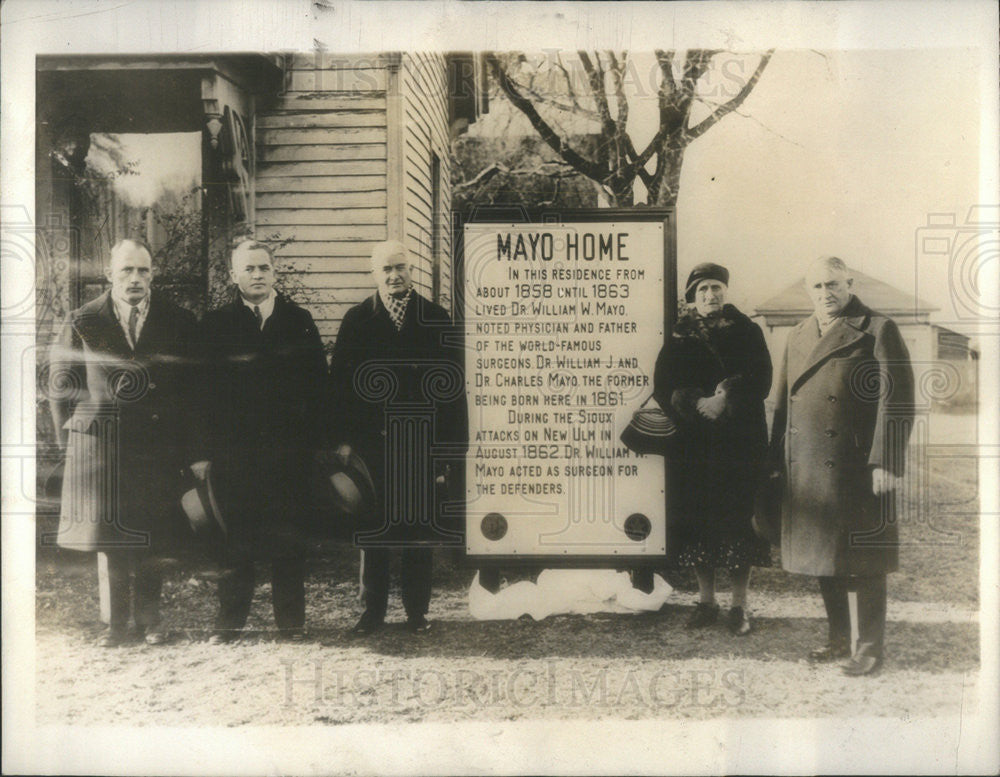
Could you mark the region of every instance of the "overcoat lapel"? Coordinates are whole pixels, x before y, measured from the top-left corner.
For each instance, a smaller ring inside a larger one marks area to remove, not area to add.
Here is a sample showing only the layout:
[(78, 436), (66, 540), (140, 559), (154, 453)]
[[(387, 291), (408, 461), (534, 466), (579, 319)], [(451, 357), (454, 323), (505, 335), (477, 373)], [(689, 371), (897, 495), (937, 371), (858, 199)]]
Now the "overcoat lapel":
[(131, 356), (133, 351), (120, 325), (117, 317), (113, 309), (113, 301), (109, 290), (98, 314), (103, 324), (105, 342), (109, 351), (118, 356), (127, 358)]
[(409, 328), (415, 301), (415, 297), (411, 298), (404, 316), (404, 321), (402, 330), (397, 330), (392, 318), (382, 302), (378, 292), (376, 292), (371, 299), (372, 315), (372, 323), (377, 329), (379, 336), (390, 339), (396, 338), (399, 333)]
[[(287, 301), (284, 296), (275, 292), (275, 300), (274, 307), (271, 314), (265, 322), (261, 331), (266, 333), (273, 329), (278, 329), (280, 330), (288, 316), (289, 310), (289, 306)], [(238, 304), (249, 312), (249, 308), (244, 305), (241, 300), (237, 300)]]
[[(139, 333), (134, 353), (138, 355), (157, 351), (158, 345), (164, 335), (163, 329), (167, 322), (164, 307), (154, 293), (150, 298), (147, 317)], [(116, 325), (124, 340), (124, 334), (116, 321)]]
[(798, 333), (790, 349), (790, 367), (789, 374), (795, 376), (789, 389), (792, 393), (823, 363), (837, 353), (849, 347), (865, 336), (866, 315), (856, 297), (849, 302), (845, 315), (841, 316), (832, 324), (824, 335), (820, 337), (815, 315), (810, 316)]

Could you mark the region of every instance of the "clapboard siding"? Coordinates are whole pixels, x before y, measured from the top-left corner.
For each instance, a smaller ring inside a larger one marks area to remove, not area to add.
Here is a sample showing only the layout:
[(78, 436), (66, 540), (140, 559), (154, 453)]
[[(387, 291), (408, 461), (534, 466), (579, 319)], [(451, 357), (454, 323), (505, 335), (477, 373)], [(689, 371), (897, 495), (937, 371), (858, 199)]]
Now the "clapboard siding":
[(258, 224), (266, 226), (282, 225), (290, 227), (304, 225), (372, 225), (385, 224), (386, 217), (385, 208), (348, 208), (319, 210), (313, 209), (271, 209), (258, 211)]
[(381, 143), (386, 143), (386, 131), (384, 126), (380, 127), (353, 127), (312, 129), (290, 128), (279, 128), (258, 130), (258, 144), (265, 147), (272, 146), (297, 145), (332, 145)]
[(346, 313), (355, 303), (343, 301), (334, 303), (323, 304), (307, 303), (305, 305), (313, 315), (323, 341), (328, 347), (334, 342), (341, 321)]
[[(311, 177), (293, 176), (273, 177), (260, 178), (257, 182), (258, 201), (264, 196), (273, 193), (290, 193), (329, 192), (331, 185), (330, 176), (315, 176)], [(359, 192), (380, 191), (385, 192), (385, 178), (384, 174), (350, 175), (344, 174), (338, 180), (338, 191)]]
[(256, 196), (257, 233), (284, 243), (275, 252), (281, 270), (294, 276), (290, 285), (313, 314), (325, 342), (333, 342), (345, 311), (372, 292), (368, 258), (375, 243), (387, 238), (387, 127), (386, 96), (391, 58), (378, 55), (339, 57), (321, 51), (290, 56), (285, 92), (258, 114), (256, 125), (258, 164)]
[(318, 93), (323, 92), (345, 93), (361, 96), (370, 96), (374, 93), (384, 92), (387, 84), (387, 71), (383, 69), (355, 69), (341, 70), (337, 69), (321, 70), (311, 69), (307, 70), (294, 70), (290, 73), (287, 83), (287, 93), (304, 92)]
[(359, 303), (373, 294), (374, 288), (370, 283), (367, 287), (345, 288), (318, 288), (310, 283), (302, 292), (303, 301), (315, 307), (337, 304), (344, 304), (351, 305)]
[[(384, 222), (379, 224), (331, 224), (319, 226), (314, 225), (290, 227), (280, 230), (280, 240), (290, 239), (296, 241), (360, 241), (365, 240), (374, 242), (386, 240), (386, 226)], [(264, 233), (269, 234), (275, 231), (273, 227), (258, 229), (258, 233)]]
[(385, 111), (382, 107), (377, 109), (348, 109), (337, 111), (289, 110), (279, 113), (271, 113), (260, 118), (257, 123), (258, 129), (283, 129), (298, 128), (302, 129), (335, 128), (385, 127)]
[(300, 239), (290, 242), (277, 248), (276, 256), (302, 262), (312, 260), (316, 261), (316, 266), (307, 269), (328, 269), (330, 265), (325, 260), (329, 257), (338, 257), (337, 269), (354, 267), (350, 262), (357, 261), (362, 269), (367, 269), (369, 258), (375, 239), (351, 238), (337, 241), (307, 240)]
[(409, 166), (408, 185), (416, 184), (422, 187), (429, 197), (432, 190), (431, 172), (429, 162), (431, 155), (431, 149), (417, 151), (408, 142), (405, 156)]
[(293, 192), (287, 191), (258, 194), (258, 208), (266, 210), (291, 208), (302, 209), (323, 209), (353, 207), (385, 207), (386, 193), (385, 188), (370, 190), (356, 190), (354, 182), (348, 182), (342, 191), (306, 192)]
[(325, 92), (289, 92), (277, 99), (267, 106), (266, 111), (333, 112), (337, 111), (384, 110), (385, 104), (385, 92), (377, 91), (361, 94), (345, 92)]
[[(448, 153), (447, 73), (443, 56), (422, 54), (337, 56), (318, 51), (290, 56), (285, 91), (258, 114), (255, 128), (258, 157), (256, 184), (256, 221), (258, 235), (282, 243), (275, 253), (282, 272), (294, 275), (289, 285), (313, 314), (324, 340), (331, 343), (348, 308), (373, 293), (368, 260), (375, 242), (400, 235), (412, 252), (415, 284), (424, 295), (430, 293), (435, 257), (431, 256), (437, 229), (437, 260), (442, 286), (441, 302), (450, 308), (450, 201)], [(440, 160), (439, 199), (434, 203), (433, 154)], [(390, 178), (399, 182), (390, 193), (387, 183)], [(392, 231), (387, 221), (394, 212)], [(431, 222), (436, 209), (438, 225)]]
[(363, 289), (371, 293), (373, 289), (372, 276), (367, 270), (360, 272), (325, 272), (313, 270), (306, 271), (296, 263), (285, 264), (285, 270), (302, 273), (308, 271), (309, 287), (313, 289), (337, 290), (344, 289)]
[(386, 152), (385, 143), (357, 144), (344, 144), (322, 143), (324, 144), (302, 145), (258, 146), (258, 158), (261, 163), (283, 162), (385, 160)]
[(296, 177), (309, 178), (316, 177), (332, 179), (338, 179), (344, 176), (372, 175), (384, 179), (386, 172), (386, 164), (384, 153), (380, 158), (341, 161), (287, 162), (280, 164), (270, 164), (258, 169), (257, 174), (258, 191), (262, 182), (266, 182), (270, 179)]
[(430, 192), (414, 185), (412, 178), (406, 186), (406, 201), (413, 204), (415, 208), (427, 208), (429, 210), (432, 206), (432, 198)]
[[(417, 260), (416, 282), (425, 293), (431, 290), (433, 265), (438, 262), (441, 281), (439, 301), (450, 309), (452, 296), (450, 286), (451, 240), (447, 226), (450, 222), (449, 149), (447, 93), (448, 83), (444, 57), (435, 54), (415, 53), (403, 55), (400, 86), (404, 126), (403, 137), (403, 200), (405, 241)], [(434, 154), (439, 160), (439, 198), (437, 204), (433, 202), (432, 158)], [(438, 237), (436, 257), (431, 256), (435, 229)], [(434, 225), (432, 217), (436, 206), (438, 223)]]

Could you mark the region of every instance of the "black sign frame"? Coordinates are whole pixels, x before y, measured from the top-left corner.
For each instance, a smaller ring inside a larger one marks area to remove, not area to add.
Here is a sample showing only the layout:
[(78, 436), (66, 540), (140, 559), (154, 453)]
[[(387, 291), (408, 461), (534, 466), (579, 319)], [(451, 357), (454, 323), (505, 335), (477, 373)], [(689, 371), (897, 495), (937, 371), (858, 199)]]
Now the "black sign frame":
[[(452, 211), (452, 297), (455, 322), (462, 335), (463, 349), (465, 338), (465, 268), (464, 235), (465, 226), (472, 223), (495, 224), (500, 223), (556, 226), (567, 223), (658, 222), (664, 224), (663, 269), (664, 343), (670, 338), (677, 313), (678, 287), (677, 276), (676, 209), (669, 207), (597, 208), (570, 209), (528, 208), (517, 206), (474, 207), (465, 213)], [(662, 565), (666, 556), (650, 554), (598, 554), (576, 555), (532, 554), (472, 554), (467, 552), (467, 542), (463, 542), (463, 562), (465, 566), (486, 569), (501, 567), (566, 568), (630, 568)], [(466, 518), (462, 523), (464, 534), (467, 523)], [(670, 519), (665, 506), (665, 515)]]

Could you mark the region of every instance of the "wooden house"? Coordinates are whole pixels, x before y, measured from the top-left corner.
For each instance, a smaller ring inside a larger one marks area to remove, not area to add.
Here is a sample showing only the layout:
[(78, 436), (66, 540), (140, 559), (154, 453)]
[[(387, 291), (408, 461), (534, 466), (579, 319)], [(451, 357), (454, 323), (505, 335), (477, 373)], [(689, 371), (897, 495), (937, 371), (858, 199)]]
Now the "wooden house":
[[(140, 235), (153, 245), (160, 285), (198, 313), (218, 302), (227, 284), (228, 258), (233, 239), (248, 234), (276, 245), (284, 289), (313, 312), (325, 341), (332, 342), (345, 311), (373, 291), (367, 263), (373, 243), (390, 238), (402, 239), (411, 250), (418, 290), (449, 308), (451, 304), (450, 185), (449, 144), (485, 107), (482, 67), (472, 54), (404, 53), (340, 56), (318, 50), (310, 53), (173, 56), (43, 56), (37, 60), (36, 219), (38, 225), (38, 331), (42, 345), (65, 312), (98, 294), (104, 286), (102, 268), (110, 246), (122, 237)], [(174, 199), (169, 215), (153, 201), (134, 203), (119, 195), (123, 185), (152, 167), (161, 153), (173, 153), (166, 166), (192, 166), (197, 181)], [(118, 149), (120, 168), (107, 175), (96, 175), (92, 156), (100, 143), (140, 137), (146, 156), (134, 170)], [(195, 139), (188, 152), (165, 152), (168, 137), (187, 133)]]

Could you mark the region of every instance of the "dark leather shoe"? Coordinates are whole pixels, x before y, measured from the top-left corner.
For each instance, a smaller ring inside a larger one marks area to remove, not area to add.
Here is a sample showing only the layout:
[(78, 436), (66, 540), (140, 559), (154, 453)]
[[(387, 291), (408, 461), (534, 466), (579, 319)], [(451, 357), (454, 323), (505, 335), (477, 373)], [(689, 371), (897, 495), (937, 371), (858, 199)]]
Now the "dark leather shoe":
[(285, 641), (296, 643), (303, 643), (306, 639), (306, 633), (304, 628), (300, 627), (296, 627), (292, 628), (279, 629), (279, 638)]
[(371, 612), (366, 610), (361, 617), (352, 630), (352, 634), (360, 636), (369, 635), (381, 630), (384, 626), (384, 619), (377, 616)]
[(98, 639), (96, 643), (97, 647), (108, 648), (118, 647), (126, 641), (126, 632), (124, 629), (112, 628), (108, 628)]
[(685, 625), (687, 629), (702, 628), (713, 625), (717, 620), (719, 612), (719, 604), (708, 604), (699, 602), (696, 607), (694, 612)]
[(418, 616), (408, 617), (406, 623), (406, 629), (410, 632), (416, 634), (428, 632), (431, 628), (431, 623), (422, 615), (416, 615)]
[(748, 635), (752, 631), (752, 627), (748, 615), (743, 607), (736, 606), (731, 608), (726, 619), (726, 624), (729, 630), (733, 635), (740, 636)]
[(875, 656), (864, 654), (857, 654), (841, 664), (841, 668), (844, 674), (848, 676), (863, 676), (877, 672), (882, 667), (883, 659), (881, 656)]
[(809, 661), (815, 663), (826, 663), (849, 657), (851, 656), (851, 650), (849, 645), (845, 643), (831, 642), (819, 648), (810, 651), (809, 656)]

